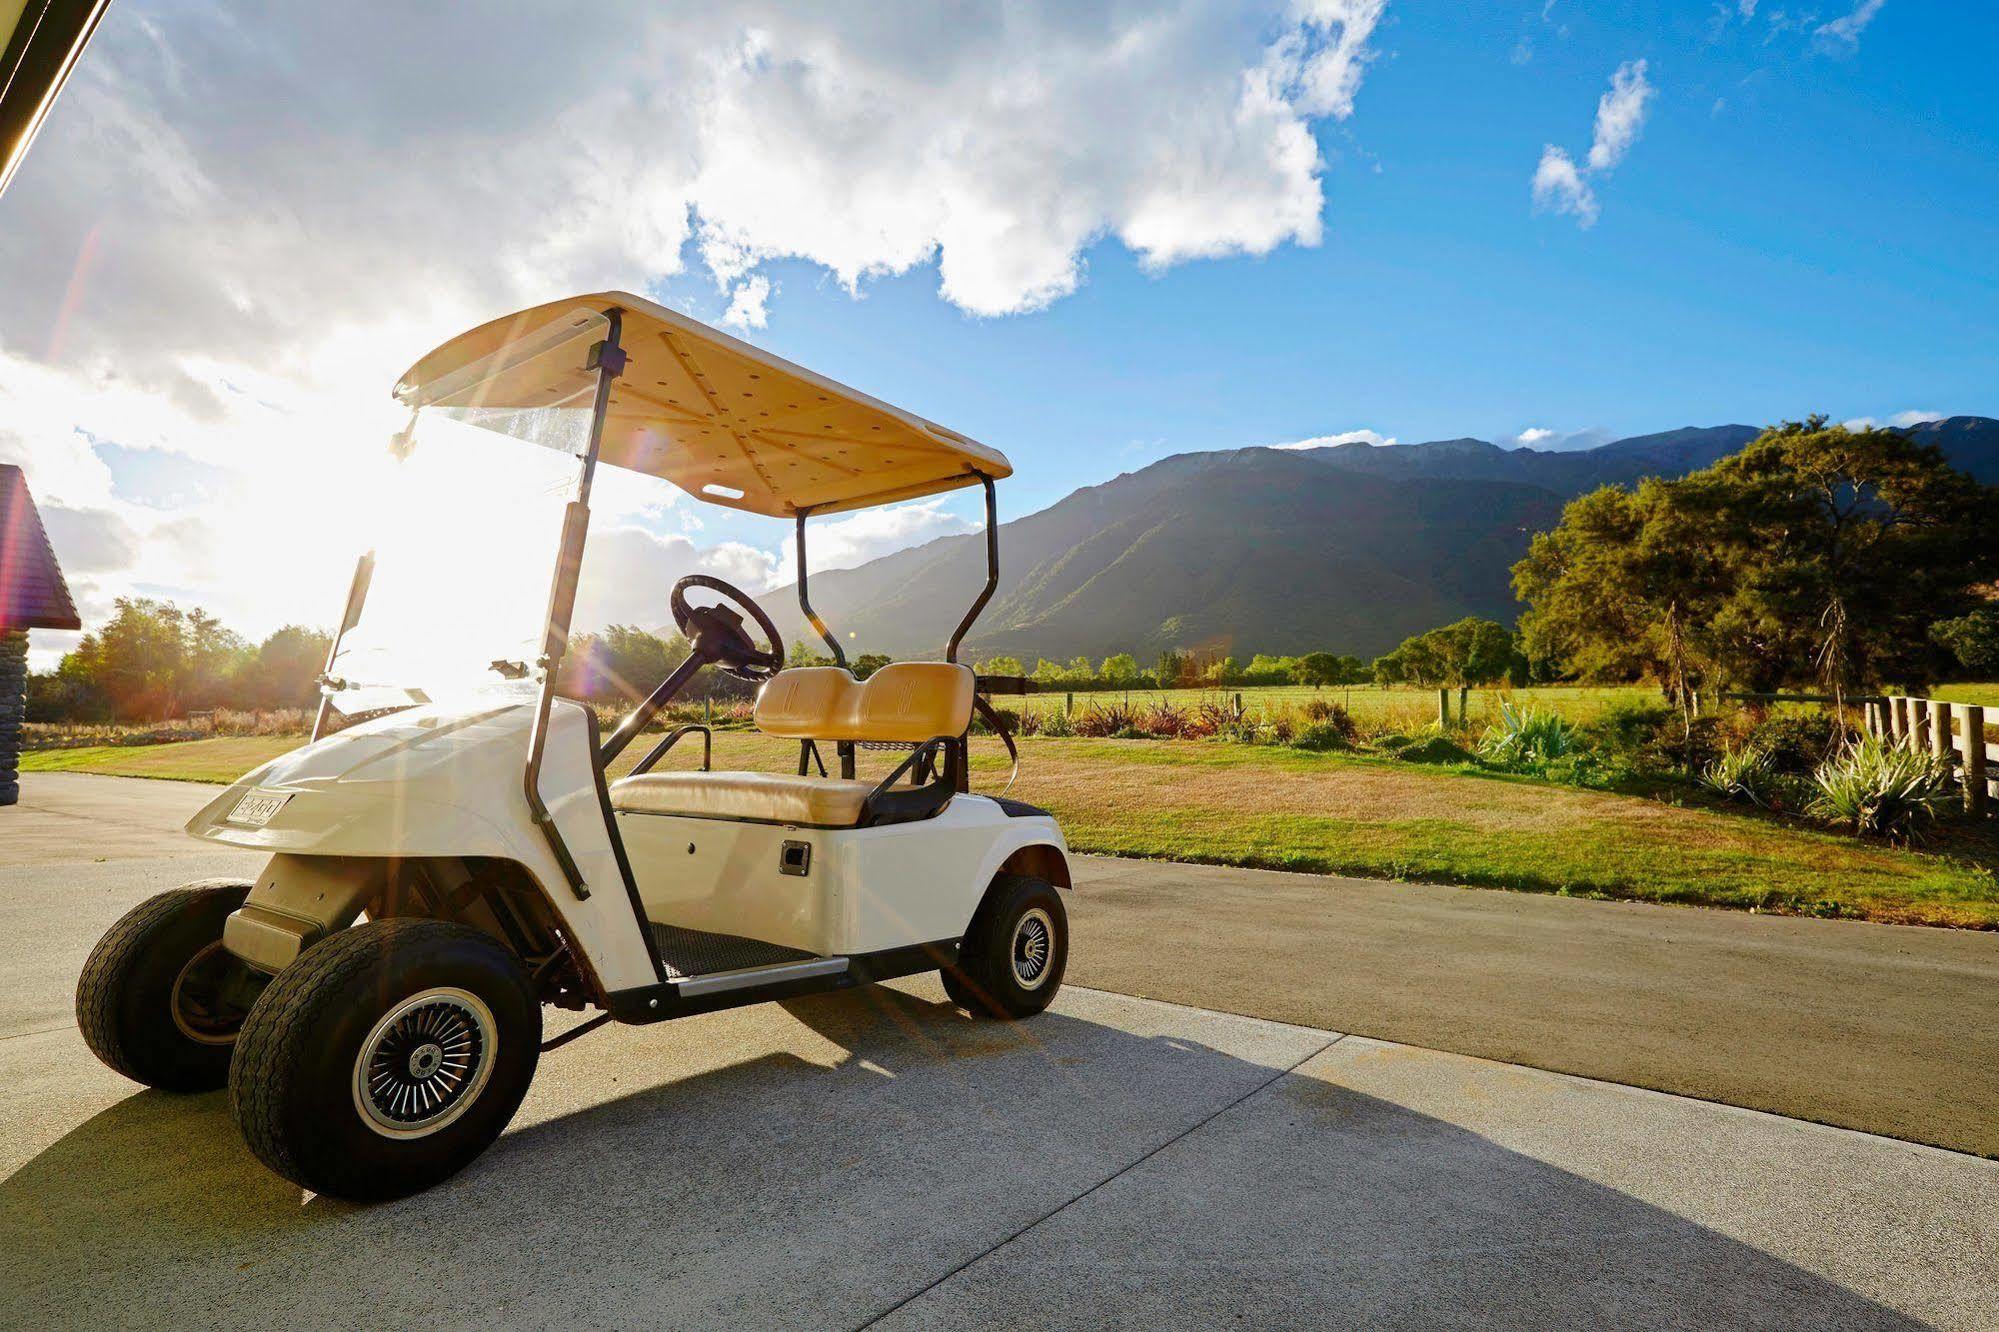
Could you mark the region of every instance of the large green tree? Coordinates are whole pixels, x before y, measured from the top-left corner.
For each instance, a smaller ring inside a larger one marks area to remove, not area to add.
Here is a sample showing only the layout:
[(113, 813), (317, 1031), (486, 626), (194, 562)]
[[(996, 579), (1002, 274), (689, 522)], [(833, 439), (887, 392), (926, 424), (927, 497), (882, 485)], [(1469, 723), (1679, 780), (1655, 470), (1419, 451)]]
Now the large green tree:
[(1732, 543), (1723, 538), (1712, 510), (1716, 497), (1700, 488), (1648, 478), (1633, 491), (1606, 486), (1570, 502), (1557, 529), (1534, 537), (1527, 556), (1513, 570), (1515, 591), (1531, 607), (1521, 620), (1521, 644), (1528, 659), (1560, 661), (1570, 673), (1595, 681), (1652, 677), (1670, 699), (1685, 704), (1715, 666), (1712, 624), (1735, 576)]
[(1999, 573), (1999, 493), (1952, 469), (1939, 451), (1887, 430), (1851, 431), (1816, 417), (1771, 428), (1731, 458), (1673, 481), (1647, 480), (1633, 490), (1609, 486), (1570, 502), (1557, 530), (1538, 536), (1514, 571), (1515, 589), (1530, 608), (1521, 621), (1528, 655), (1558, 661), (1569, 673), (1591, 679), (1654, 678), (1676, 700), (1710, 680), (1764, 690), (1811, 683), (1839, 692), (1884, 680), (1916, 685), (1932, 679), (1945, 655), (1926, 631), (1933, 621), (1968, 611), (1975, 602), (1974, 587)]
[(1999, 678), (1999, 606), (1984, 606), (1965, 615), (1940, 621), (1931, 627), (1930, 637), (1954, 656), (1963, 674), (1982, 680)]
[(1739, 453), (1687, 481), (1712, 490), (1715, 517), (1735, 545), (1740, 575), (1716, 626), (1725, 650), (1764, 685), (1807, 677), (1837, 692), (1882, 680), (1924, 685), (1946, 664), (1926, 631), (1930, 622), (1972, 609), (1975, 586), (1999, 574), (1999, 492), (1950, 467), (1940, 450), (1893, 430), (1851, 431), (1817, 417), (1768, 430)]
[(78, 692), (95, 695), (112, 718), (131, 721), (154, 721), (230, 702), (232, 679), (251, 651), (242, 639), (200, 608), (185, 611), (173, 603), (144, 598), (118, 598), (111, 618), (100, 628), (85, 635), (57, 666), (56, 675)]
[(1495, 683), (1510, 675), (1518, 658), (1512, 634), (1500, 623), (1476, 617), (1470, 617), (1410, 638), (1375, 663), (1374, 676), (1380, 683), (1407, 683), (1428, 686), (1445, 685), (1467, 687)]
[(264, 709), (315, 707), (319, 697), (318, 677), (324, 666), (330, 638), (325, 632), (297, 625), (286, 625), (270, 635), (240, 664), (228, 699), (233, 706)]

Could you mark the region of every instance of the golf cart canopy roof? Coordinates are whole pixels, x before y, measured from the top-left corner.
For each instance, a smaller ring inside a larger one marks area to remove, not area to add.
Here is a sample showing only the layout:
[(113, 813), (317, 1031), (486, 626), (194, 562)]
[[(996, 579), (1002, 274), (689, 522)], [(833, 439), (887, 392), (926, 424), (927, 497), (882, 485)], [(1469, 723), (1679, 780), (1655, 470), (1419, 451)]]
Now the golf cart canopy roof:
[(707, 502), (771, 516), (840, 512), (952, 490), (1011, 475), (1009, 460), (996, 450), (805, 369), (636, 295), (611, 292), (572, 297), (504, 316), (460, 334), (427, 354), (405, 373), (394, 395), (411, 408), (439, 405), (508, 413), (586, 402), (598, 378), (587, 351), (605, 336), (606, 312), (620, 312), (618, 344), (629, 360), (612, 385), (599, 451), (599, 461), (662, 478)]

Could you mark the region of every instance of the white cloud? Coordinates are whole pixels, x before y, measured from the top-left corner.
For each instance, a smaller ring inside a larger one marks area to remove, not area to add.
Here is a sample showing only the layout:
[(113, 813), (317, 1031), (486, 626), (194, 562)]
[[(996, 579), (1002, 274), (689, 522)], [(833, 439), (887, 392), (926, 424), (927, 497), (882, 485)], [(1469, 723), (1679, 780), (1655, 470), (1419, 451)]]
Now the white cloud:
[(1739, 13), (1745, 20), (1753, 18), (1756, 12), (1759, 0), (1738, 0), (1737, 8)]
[(1884, 420), (1871, 416), (1859, 416), (1845, 420), (1842, 424), (1848, 429), (1857, 431), (1874, 429), (1884, 424), (1904, 428), (1947, 418), (1948, 414), (1929, 410), (1912, 409), (1894, 413)]
[(1850, 50), (1856, 49), (1861, 35), (1883, 8), (1886, 0), (1858, 0), (1850, 12), (1817, 28), (1814, 35), (1825, 44)]
[(1398, 443), (1394, 437), (1386, 437), (1371, 429), (1359, 429), (1316, 437), (1293, 442), (1275, 444), (1268, 447), (1285, 450), (1304, 450), (1328, 447), (1352, 443), (1363, 443), (1375, 446), (1389, 446)]
[(1622, 64), (1613, 74), (1611, 89), (1600, 98), (1594, 125), (1593, 142), (1587, 158), (1592, 172), (1607, 172), (1621, 162), (1642, 128), (1647, 106), (1654, 92), (1646, 76), (1647, 61), (1640, 59)]
[(653, 631), (672, 627), (669, 600), (673, 584), (689, 573), (704, 573), (719, 577), (754, 595), (772, 585), (781, 566), (775, 554), (736, 541), (702, 549), (684, 535), (656, 533), (636, 526), (619, 526), (593, 532), (579, 583), (576, 624), (589, 629), (621, 623)]
[[(890, 553), (929, 542), (940, 537), (981, 531), (983, 524), (962, 517), (945, 509), (948, 498), (943, 496), (858, 512), (841, 517), (815, 520), (809, 524), (806, 543), (809, 571), (853, 568)], [(772, 583), (789, 581), (796, 575), (796, 537), (785, 539)]]
[(1554, 145), (1546, 145), (1532, 182), (1533, 199), (1537, 208), (1576, 216), (1584, 229), (1593, 226), (1600, 214), (1594, 193), (1566, 150)]
[(721, 319), (722, 325), (749, 328), (764, 328), (767, 323), (767, 303), (773, 287), (770, 280), (762, 274), (753, 274), (735, 285), (730, 303)]
[[(1351, 116), (1386, 0), (1185, 0), (1165, 10), (1145, 0), (841, 6), (774, 0), (692, 10), (635, 6), (622, 19), (590, 22), (523, 0), (481, 20), (471, 47), (463, 14), (448, 7), (298, 6), (242, 21), (225, 8), (133, 0), (112, 9), (0, 211), (0, 455), (26, 460), (38, 499), (95, 515), (77, 544), (80, 594), (93, 607), (141, 586), (202, 602), (253, 635), (290, 619), (322, 620), (344, 586), (379, 457), (397, 418), (385, 391), (415, 355), (450, 331), (565, 291), (652, 286), (699, 263), (727, 297), (723, 318), (741, 328), (765, 327), (775, 290), (762, 266), (781, 258), (817, 264), (847, 288), (935, 263), (940, 297), (982, 317), (1037, 309), (1077, 288), (1087, 247), (1111, 237), (1152, 267), (1321, 241), (1324, 198), (1314, 123)], [(117, 499), (97, 441), (188, 456), (223, 469), (214, 495), (168, 515)], [(599, 524), (653, 525), (660, 487), (605, 474), (596, 497)], [(850, 534), (843, 559), (966, 526), (935, 509)], [(739, 550), (691, 546), (653, 552), (662, 562), (727, 561), (746, 579), (769, 576)]]
[(1589, 229), (1600, 217), (1594, 183), (1621, 163), (1638, 137), (1655, 90), (1647, 79), (1647, 61), (1639, 59), (1622, 63), (1613, 73), (1610, 90), (1600, 97), (1594, 122), (1592, 143), (1583, 166), (1579, 166), (1569, 153), (1558, 145), (1546, 144), (1532, 179), (1532, 195), (1536, 209), (1576, 216), (1580, 228)]
[(1511, 437), (1510, 442), (1513, 447), (1534, 449), (1543, 452), (1573, 452), (1597, 447), (1611, 440), (1611, 433), (1601, 427), (1589, 427), (1577, 430), (1566, 431), (1543, 427), (1530, 427)]

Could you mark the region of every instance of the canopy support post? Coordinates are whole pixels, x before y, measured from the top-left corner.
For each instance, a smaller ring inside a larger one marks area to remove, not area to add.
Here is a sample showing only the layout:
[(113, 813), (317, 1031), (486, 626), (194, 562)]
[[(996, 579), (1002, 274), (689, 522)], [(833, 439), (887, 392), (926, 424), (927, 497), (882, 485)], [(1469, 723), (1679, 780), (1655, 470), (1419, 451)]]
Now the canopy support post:
[(589, 366), (599, 371), (590, 430), (574, 497), (567, 507), (545, 624), (542, 652), (537, 663), (542, 672), (524, 777), (524, 790), (531, 818), (548, 844), (577, 899), (588, 899), (590, 888), (541, 796), (539, 782), (559, 670), (565, 656), (589, 522), (589, 501), (613, 382), (621, 373), (628, 359), (619, 346), (622, 312), (615, 308), (605, 312), (607, 327), (604, 339), (592, 349)]
[(997, 527), (995, 485), (992, 476), (980, 472), (979, 477), (984, 490), (986, 519), (987, 580), (982, 590), (952, 635), (946, 650), (946, 661), (956, 662), (960, 643), (994, 594), (999, 580), (999, 551)]
[(808, 598), (808, 577), (806, 553), (806, 521), (810, 507), (797, 509), (796, 516), (797, 589), (800, 607), (809, 622), (827, 644), (838, 667), (845, 668), (847, 664), (842, 646), (810, 604)]

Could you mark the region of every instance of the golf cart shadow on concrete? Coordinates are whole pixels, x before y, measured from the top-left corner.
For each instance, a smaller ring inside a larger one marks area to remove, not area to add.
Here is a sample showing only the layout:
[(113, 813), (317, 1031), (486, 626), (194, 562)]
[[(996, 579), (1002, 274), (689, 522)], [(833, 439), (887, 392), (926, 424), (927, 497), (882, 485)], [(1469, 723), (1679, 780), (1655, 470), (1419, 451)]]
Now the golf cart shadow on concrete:
[[(276, 1312), (295, 1326), (389, 1323), (855, 1327), (893, 1309), (896, 1323), (989, 1325), (1003, 1308), (1041, 1326), (1396, 1325), (1911, 1328), (1920, 1325), (1750, 1246), (1429, 1117), (1293, 1069), (1326, 1045), (1321, 1034), (1084, 992), (1027, 1024), (972, 1023), (928, 980), (724, 1013), (662, 1028), (606, 1031), (596, 1056), (565, 1068), (558, 1052), (511, 1133), (460, 1177), (429, 1193), (373, 1208), (302, 1198), (259, 1166), (231, 1131), (223, 1098), (136, 1093), (87, 1121), (0, 1185), (0, 1279), (10, 1321), (36, 1326), (259, 1321)], [(591, 1105), (612, 1078), (637, 1089)]]

